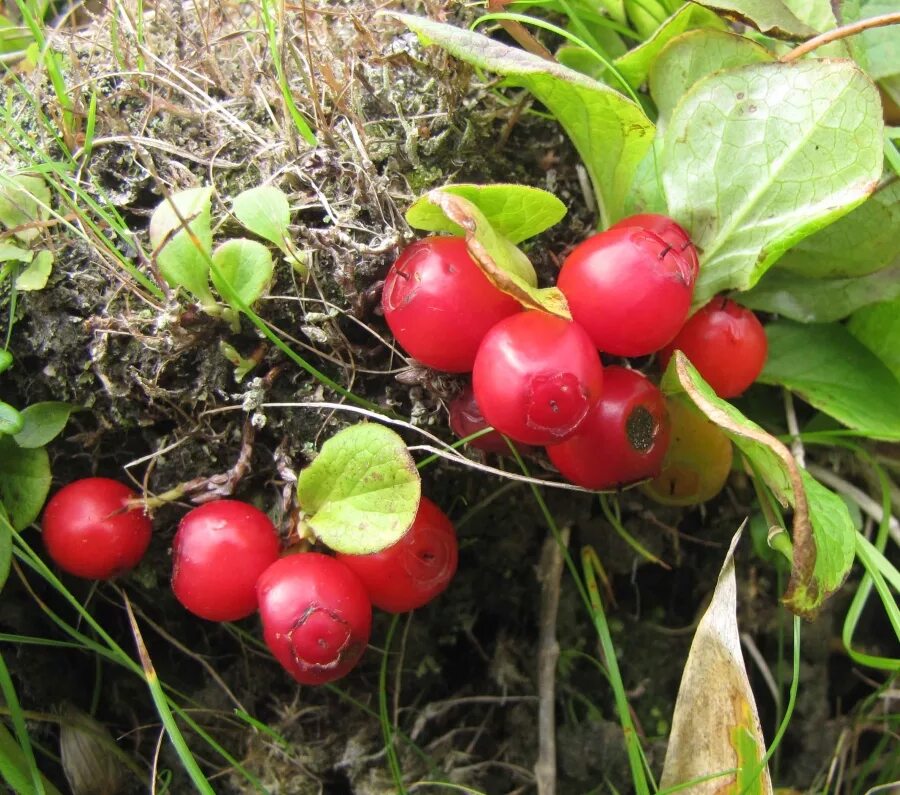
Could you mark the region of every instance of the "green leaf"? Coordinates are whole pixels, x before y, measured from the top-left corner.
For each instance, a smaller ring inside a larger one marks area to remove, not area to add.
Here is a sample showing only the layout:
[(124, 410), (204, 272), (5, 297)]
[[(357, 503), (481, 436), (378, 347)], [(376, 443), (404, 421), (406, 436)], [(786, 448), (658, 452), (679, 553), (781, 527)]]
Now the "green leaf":
[(20, 448), (32, 449), (44, 446), (54, 439), (64, 428), (72, 412), (79, 410), (78, 406), (63, 402), (40, 402), (26, 407), (22, 412), (24, 423), (23, 428), (15, 434), (15, 440)]
[(0, 262), (16, 261), (28, 263), (32, 261), (34, 255), (32, 251), (24, 249), (14, 245), (0, 241)]
[[(471, 184), (444, 185), (440, 190), (466, 199), (479, 210), (497, 234), (515, 244), (539, 234), (559, 222), (566, 215), (566, 208), (562, 201), (547, 191), (523, 185), (507, 184), (476, 185)], [(464, 234), (463, 229), (451, 221), (439, 207), (429, 200), (428, 196), (422, 196), (406, 212), (406, 220), (412, 227), (428, 231), (445, 232), (460, 236)]]
[(658, 126), (662, 127), (664, 122), (670, 117), (679, 100), (701, 79), (715, 72), (755, 63), (771, 61), (773, 57), (766, 49), (747, 38), (733, 33), (720, 30), (701, 29), (687, 32), (671, 40), (662, 51), (651, 67), (649, 75), (649, 90), (659, 112)]
[(790, 580), (782, 600), (789, 609), (803, 617), (813, 617), (824, 602), (842, 583), (853, 563), (855, 531), (845, 504), (801, 470), (785, 445), (742, 414), (737, 408), (719, 398), (680, 351), (675, 352), (662, 379), (661, 388), (670, 398), (689, 400), (708, 418), (725, 432), (780, 502), (793, 508), (792, 536), (793, 556)]
[(900, 265), (866, 275), (852, 278), (814, 279), (777, 268), (770, 270), (755, 287), (739, 295), (739, 302), (752, 309), (776, 313), (790, 319), (805, 323), (824, 323), (839, 320), (862, 308), (874, 303), (900, 297)]
[(650, 149), (639, 164), (633, 181), (625, 200), (625, 215), (632, 215), (642, 213), (655, 213), (667, 215), (668, 210), (662, 184), (660, 169), (661, 157), (663, 146), (663, 135), (658, 133), (654, 139)]
[(19, 432), (22, 428), (24, 424), (22, 413), (7, 403), (0, 401), (0, 435), (13, 435)]
[(246, 304), (251, 305), (262, 295), (270, 283), (274, 269), (274, 265), (270, 251), (262, 243), (241, 238), (229, 240), (218, 246), (212, 256), (212, 260), (217, 267), (218, 274), (213, 270), (212, 280), (219, 293), (225, 295), (219, 275), (228, 281), (231, 287)]
[[(849, 38), (847, 43), (854, 58), (873, 79), (880, 82), (881, 86), (891, 97), (895, 103), (900, 104), (900, 48), (897, 44), (897, 27), (895, 25), (871, 29)], [(860, 20), (898, 11), (897, 0), (845, 0), (839, 5), (843, 24), (849, 24)]]
[(615, 64), (618, 70), (631, 85), (636, 88), (645, 82), (655, 61), (665, 46), (676, 37), (692, 28), (711, 28), (722, 29), (725, 25), (717, 15), (694, 3), (686, 3), (660, 26), (649, 39), (615, 60)]
[(52, 270), (54, 259), (53, 253), (48, 250), (40, 250), (29, 265), (20, 273), (15, 282), (16, 289), (22, 291), (35, 291), (43, 289), (46, 285)]
[(46, 500), (51, 484), (51, 474), (48, 454), (45, 448), (21, 449), (10, 436), (0, 436), (0, 501), (5, 507), (11, 523), (16, 530), (22, 530), (37, 518)]
[(769, 324), (766, 329), (769, 346), (767, 362), (758, 381), (786, 387), (823, 412), (866, 437), (885, 440), (900, 440), (900, 384), (884, 363), (842, 326), (835, 324), (806, 325), (786, 321)]
[(7, 349), (0, 349), (0, 373), (3, 373), (11, 367), (14, 361), (12, 354)]
[(900, 178), (886, 181), (863, 203), (841, 219), (803, 240), (786, 253), (776, 266), (805, 276), (814, 277), (846, 277), (859, 276), (891, 267), (900, 266)]
[(850, 319), (848, 326), (849, 331), (884, 363), (900, 382), (900, 300), (894, 300), (873, 305), (856, 312)]
[(756, 64), (714, 74), (698, 82), (676, 106), (666, 131), (662, 159), (663, 182), (670, 214), (689, 231), (700, 252), (701, 269), (694, 300), (701, 305), (721, 290), (750, 288), (789, 247), (852, 209), (874, 191), (881, 172), (883, 123), (877, 89), (857, 67), (850, 61), (803, 61), (790, 64)]
[[(50, 214), (51, 192), (45, 181), (39, 176), (19, 175), (10, 176), (0, 173), (0, 221), (7, 229), (11, 229), (32, 224), (38, 224), (48, 219)], [(34, 226), (26, 229), (20, 229), (14, 236), (24, 243), (32, 243), (40, 234), (40, 229)]]
[(285, 252), (288, 248), (287, 243), (289, 237), (290, 209), (287, 196), (279, 189), (273, 186), (260, 186), (242, 192), (233, 200), (233, 212), (240, 222), (253, 233), (273, 243)]
[(831, 0), (785, 0), (785, 4), (796, 17), (819, 33), (827, 31), (836, 27), (837, 23), (832, 6)]
[(721, 11), (726, 17), (751, 26), (772, 37), (793, 40), (808, 38), (814, 36), (817, 31), (799, 19), (783, 0), (704, 0), (703, 5)]
[(369, 554), (393, 545), (406, 533), (415, 518), (421, 491), (418, 471), (402, 439), (390, 429), (374, 423), (361, 423), (342, 430), (327, 441), (316, 459), (300, 473), (298, 480), (298, 498), (309, 525), (320, 540), (331, 549), (345, 554)]
[(540, 289), (536, 287), (537, 279), (534, 269), (527, 257), (510, 241), (496, 232), (480, 210), (470, 200), (437, 188), (424, 197), (442, 212), (448, 220), (465, 233), (467, 248), (473, 259), (492, 283), (499, 289), (515, 298), (525, 307), (544, 311), (571, 319), (565, 296), (555, 287)]
[[(211, 213), (212, 187), (201, 187), (178, 192), (163, 200), (152, 214), (149, 229), (150, 240), (160, 273), (171, 286), (184, 288), (206, 306), (216, 303), (209, 288), (209, 273), (208, 260), (212, 248)], [(179, 213), (185, 222), (187, 227), (182, 229)]]
[(551, 111), (569, 135), (590, 174), (600, 209), (602, 225), (615, 222), (622, 217), (624, 200), (638, 164), (649, 147), (655, 128), (639, 106), (611, 88), (570, 69), (474, 33), (422, 18), (403, 14), (389, 14), (416, 32), (427, 43), (437, 44), (455, 56), (480, 68), (505, 75), (507, 84), (528, 89)]

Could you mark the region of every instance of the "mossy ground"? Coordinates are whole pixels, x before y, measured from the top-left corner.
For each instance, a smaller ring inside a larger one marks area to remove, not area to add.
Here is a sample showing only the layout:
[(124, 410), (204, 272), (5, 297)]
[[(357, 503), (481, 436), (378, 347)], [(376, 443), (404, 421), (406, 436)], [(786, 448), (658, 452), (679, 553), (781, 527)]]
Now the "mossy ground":
[[(561, 254), (589, 231), (594, 220), (582, 191), (574, 152), (554, 122), (534, 113), (527, 97), (479, 80), (469, 68), (419, 43), (366, 2), (288, 5), (279, 23), (281, 52), (293, 96), (319, 136), (314, 148), (301, 139), (284, 106), (256, 4), (152, 4), (139, 26), (133, 2), (77, 14), (54, 35), (80, 123), (92, 95), (98, 104), (92, 154), (76, 160), (80, 188), (120, 214), (145, 251), (148, 216), (165, 192), (211, 183), (220, 240), (240, 229), (228, 216), (229, 196), (269, 181), (290, 194), (295, 244), (313, 258), (308, 282), (283, 264), (258, 312), (300, 355), (358, 396), (399, 413), (449, 439), (446, 406), (462, 379), (404, 370), (406, 362), (383, 342), (388, 332), (378, 313), (378, 287), (400, 245), (414, 237), (402, 214), (416, 195), (447, 182), (518, 182), (552, 190), (570, 208), (566, 220), (526, 249), (545, 281), (551, 279)], [(16, 365), (1, 381), (4, 399), (20, 407), (41, 400), (66, 400), (84, 407), (50, 449), (56, 485), (90, 474), (124, 477), (158, 494), (189, 478), (228, 471), (237, 459), (246, 422), (256, 426), (251, 463), (235, 492), (287, 524), (286, 471), (301, 468), (322, 440), (355, 418), (351, 414), (261, 405), (335, 398), (244, 323), (238, 333), (173, 293), (160, 300), (141, 288), (75, 220), (76, 230), (51, 226), (40, 240), (55, 251), (56, 265), (47, 289), (18, 297), (12, 342)], [(530, 792), (537, 745), (535, 665), (539, 587), (534, 573), (547, 528), (527, 487), (439, 462), (424, 472), (424, 490), (458, 522), (461, 547), (459, 574), (450, 591), (430, 607), (398, 619), (387, 665), (388, 715), (406, 736), (396, 746), (405, 783), (443, 778), (489, 793)], [(121, 584), (134, 606), (160, 679), (179, 692), (199, 723), (274, 793), (395, 793), (377, 713), (380, 669), (391, 618), (377, 617), (370, 650), (357, 672), (333, 689), (298, 688), (261, 649), (233, 631), (191, 618), (168, 589), (169, 547), (182, 505), (157, 511), (154, 540), (144, 564)], [(630, 493), (622, 499), (624, 524), (640, 541), (674, 566), (669, 571), (642, 561), (614, 534), (591, 497), (547, 493), (556, 523), (573, 529), (572, 550), (593, 543), (608, 570), (616, 605), (609, 605), (622, 670), (653, 770), (658, 771), (691, 628), (713, 584), (730, 535), (750, 509), (753, 491), (738, 477), (725, 495), (702, 511), (663, 510)], [(627, 764), (607, 682), (575, 652), (598, 656), (593, 630), (570, 582), (564, 579), (558, 629), (563, 654), (557, 684), (560, 793), (630, 791)], [(13, 645), (6, 657), (26, 710), (52, 714), (68, 701), (95, 712), (139, 763), (150, 767), (160, 735), (159, 718), (141, 680), (85, 652)], [(846, 663), (832, 646), (837, 627), (829, 612), (808, 633), (799, 706), (782, 764), (788, 783), (804, 787), (827, 765), (859, 687), (836, 693), (830, 671)], [(773, 660), (782, 623), (773, 571), (744, 550), (741, 555), (741, 625)], [(64, 159), (37, 110), (55, 119), (55, 98), (37, 70), (18, 74), (35, 101), (7, 82), (7, 101), (37, 150)], [(0, 623), (7, 632), (54, 638), (54, 629), (15, 574), (0, 601)], [(134, 644), (116, 587), (65, 581), (127, 649)], [(253, 790), (199, 739), (187, 736), (218, 793)], [(43, 769), (63, 787), (53, 722), (31, 722)], [(222, 339), (260, 363), (240, 384), (218, 346)], [(173, 750), (163, 741), (157, 766), (172, 771), (171, 793), (191, 790)], [(751, 670), (767, 732), (776, 718), (761, 679)], [(428, 2), (413, 11), (465, 21), (467, 12)], [(14, 147), (0, 145), (7, 168), (29, 167)], [(277, 733), (277, 738), (235, 717), (243, 709)], [(150, 274), (132, 244), (109, 241)], [(35, 586), (52, 609), (67, 611), (53, 591)], [(128, 779), (127, 791), (148, 791), (146, 780)], [(549, 472), (539, 455), (528, 462), (537, 475)], [(258, 637), (255, 618), (238, 627)]]

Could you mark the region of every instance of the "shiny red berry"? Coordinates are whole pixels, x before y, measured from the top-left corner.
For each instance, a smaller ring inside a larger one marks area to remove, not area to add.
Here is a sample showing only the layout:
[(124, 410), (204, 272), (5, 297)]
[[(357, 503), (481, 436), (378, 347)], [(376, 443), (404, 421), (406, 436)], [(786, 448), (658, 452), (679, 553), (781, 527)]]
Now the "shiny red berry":
[(367, 645), (371, 628), (371, 602), (364, 586), (357, 576), (341, 561), (321, 553), (306, 552), (283, 557), (271, 565), (262, 575), (256, 585), (265, 642), (281, 665), (300, 683), (314, 685), (327, 683), (343, 677), (356, 665)]
[(619, 221), (610, 228), (635, 227), (646, 229), (656, 234), (686, 258), (691, 266), (695, 281), (699, 271), (699, 261), (696, 249), (687, 232), (671, 218), (666, 215), (645, 213), (630, 216)]
[(234, 500), (218, 500), (197, 507), (183, 517), (173, 542), (172, 588), (177, 598), (185, 608), (202, 618), (214, 621), (234, 621), (252, 614), (257, 608), (256, 583), (261, 574), (279, 558), (280, 541), (275, 528), (266, 514), (249, 504)]
[(360, 578), (367, 590), (374, 606), (391, 613), (403, 613), (425, 605), (446, 589), (456, 572), (458, 557), (456, 534), (453, 525), (440, 508), (429, 499), (422, 496), (414, 522), (405, 535), (395, 544), (379, 552), (367, 555), (337, 555), (338, 560), (344, 563)]
[(131, 569), (139, 563), (149, 545), (152, 527), (150, 518), (138, 507), (127, 509), (127, 503), (138, 498), (131, 489), (115, 480), (96, 477), (74, 481), (55, 494), (47, 504), (42, 523), (44, 543), (50, 556), (59, 567), (70, 574), (89, 579), (103, 580), (112, 578)]
[(464, 239), (457, 237), (430, 237), (412, 244), (403, 251), (386, 278), (382, 294), (382, 305), (386, 321), (401, 347), (411, 356), (428, 367), (449, 372), (471, 372), (478, 346), (490, 328), (502, 319), (521, 311), (522, 307), (517, 301), (494, 286), (471, 257)]
[(763, 368), (767, 354), (767, 340), (764, 328), (754, 313), (728, 299), (717, 297), (695, 313), (668, 346), (660, 352), (660, 363), (664, 368), (675, 350), (681, 350), (719, 397), (729, 398), (739, 396), (756, 380)]
[(566, 296), (573, 319), (585, 329), (599, 351), (621, 356), (640, 356), (655, 352), (672, 340), (684, 322), (690, 309), (696, 273), (685, 256), (655, 233), (642, 228), (620, 227), (592, 236), (576, 247), (564, 261), (558, 280), (558, 287)]
[(552, 462), (566, 479), (585, 488), (596, 490), (611, 489), (658, 475), (669, 443), (669, 424), (664, 397), (658, 388), (637, 371), (611, 365), (604, 370), (604, 391), (600, 401), (573, 437), (563, 443), (547, 447), (547, 451)]
[(600, 397), (603, 384), (603, 373), (599, 355), (584, 330), (577, 324), (543, 312), (529, 311), (509, 317), (492, 328), (479, 349), (473, 372), (473, 386), (475, 397), (486, 421), (498, 431), (524, 444), (541, 445), (557, 443), (573, 435)]

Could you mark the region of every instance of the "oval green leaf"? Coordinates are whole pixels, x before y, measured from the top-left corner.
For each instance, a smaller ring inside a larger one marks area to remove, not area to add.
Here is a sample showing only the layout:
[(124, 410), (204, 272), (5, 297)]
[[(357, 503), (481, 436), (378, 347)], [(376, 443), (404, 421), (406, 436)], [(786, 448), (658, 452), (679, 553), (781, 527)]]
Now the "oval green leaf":
[(570, 137), (589, 173), (600, 210), (601, 226), (610, 224), (622, 218), (624, 201), (638, 165), (651, 143), (655, 128), (641, 107), (615, 90), (573, 70), (476, 33), (411, 15), (391, 13), (391, 17), (399, 20), (426, 42), (438, 45), (453, 55), (477, 67), (506, 76), (506, 84), (526, 88), (551, 111)]
[(260, 186), (242, 192), (233, 200), (233, 212), (240, 222), (251, 232), (271, 242), (283, 250), (287, 250), (288, 229), (290, 222), (290, 209), (287, 196), (279, 189), (273, 186)]
[(12, 354), (7, 349), (0, 349), (0, 373), (2, 373), (11, 367), (14, 361)]
[(325, 443), (316, 459), (300, 473), (298, 480), (298, 497), (308, 524), (321, 542), (335, 551), (348, 554), (367, 554), (379, 551), (397, 542), (411, 526), (418, 508), (421, 491), (419, 474), (403, 440), (392, 430), (374, 423), (361, 423), (340, 431)]
[(24, 424), (22, 413), (7, 403), (0, 401), (0, 435), (13, 435), (21, 431)]
[(37, 518), (46, 500), (51, 484), (51, 476), (49, 458), (45, 448), (21, 449), (10, 436), (0, 436), (0, 501), (4, 506), (12, 526), (17, 530), (22, 530)]
[(866, 437), (891, 441), (900, 440), (900, 384), (884, 363), (844, 327), (837, 324), (804, 324), (782, 321), (769, 324), (766, 329), (769, 344), (768, 359), (758, 381), (786, 387), (818, 409)]
[[(212, 246), (211, 213), (212, 187), (200, 187), (177, 192), (166, 198), (158, 205), (151, 217), (149, 229), (150, 241), (159, 271), (168, 284), (174, 287), (182, 287), (206, 305), (215, 303), (209, 288), (208, 262)], [(179, 214), (187, 225), (183, 229)]]
[(37, 176), (23, 175), (8, 176), (0, 173), (0, 222), (8, 229), (21, 227), (14, 236), (24, 243), (31, 243), (39, 236), (41, 231), (37, 224), (48, 219), (50, 214), (51, 192), (43, 178)]
[[(567, 212), (565, 205), (555, 195), (540, 189), (523, 185), (507, 184), (475, 185), (470, 183), (442, 186), (441, 191), (462, 197), (478, 208), (496, 232), (514, 244), (539, 234), (560, 221)], [(414, 202), (406, 213), (406, 221), (415, 228), (429, 231), (446, 232), (460, 236), (464, 234), (463, 230), (449, 219), (440, 208), (431, 201), (427, 195)]]
[(856, 531), (845, 503), (801, 469), (785, 445), (749, 419), (729, 403), (716, 396), (682, 352), (676, 350), (661, 381), (662, 390), (672, 399), (687, 400), (726, 433), (779, 501), (793, 508), (792, 536), (793, 556), (790, 579), (782, 601), (794, 613), (809, 618), (814, 617), (826, 599), (841, 586), (854, 560)]
[[(247, 305), (252, 305), (267, 289), (272, 277), (274, 265), (269, 249), (257, 241), (242, 238), (229, 240), (218, 246), (212, 256), (212, 260), (215, 266), (211, 273), (212, 281), (216, 288), (223, 296), (232, 294), (225, 287), (225, 281), (235, 294)], [(234, 305), (235, 310), (239, 310), (238, 306)]]
[(27, 407), (21, 412), (24, 421), (22, 429), (15, 434), (15, 440), (20, 448), (31, 449), (42, 447), (54, 439), (64, 428), (72, 412), (76, 411), (80, 407), (64, 402), (40, 402)]
[(717, 293), (731, 288), (749, 289), (789, 247), (848, 212), (875, 190), (882, 170), (883, 121), (880, 100), (875, 86), (853, 62), (812, 60), (789, 64), (756, 64), (713, 74), (697, 83), (676, 106), (666, 131), (662, 157), (662, 181), (671, 215), (689, 231), (700, 252), (701, 269), (695, 292), (695, 304), (703, 304)]
[(772, 37), (793, 40), (813, 37), (817, 31), (801, 20), (783, 0), (703, 0), (703, 5), (720, 11), (727, 17), (741, 23), (747, 24)]
[(28, 266), (20, 273), (15, 282), (16, 289), (20, 291), (35, 291), (43, 289), (46, 285), (52, 270), (54, 259), (53, 253), (48, 250), (40, 250)]

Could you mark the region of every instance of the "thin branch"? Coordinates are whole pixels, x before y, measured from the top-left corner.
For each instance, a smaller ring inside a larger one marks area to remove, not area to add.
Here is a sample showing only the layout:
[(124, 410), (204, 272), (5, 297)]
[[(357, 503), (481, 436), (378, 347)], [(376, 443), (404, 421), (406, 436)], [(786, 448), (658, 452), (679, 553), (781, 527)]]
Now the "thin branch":
[(814, 50), (829, 43), (849, 37), (871, 29), (900, 23), (900, 12), (893, 12), (858, 21), (823, 33), (799, 45), (784, 55), (779, 59), (783, 63), (792, 62)]

